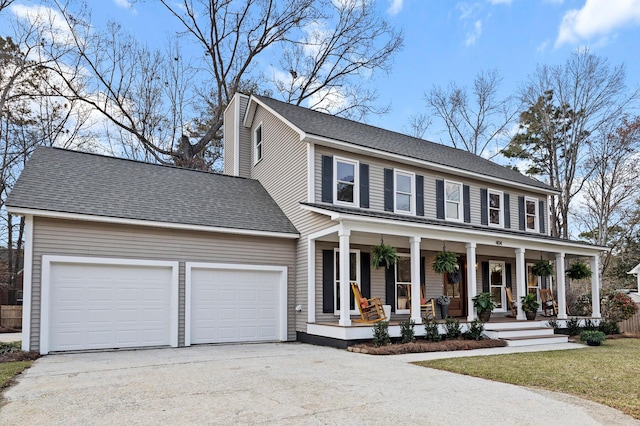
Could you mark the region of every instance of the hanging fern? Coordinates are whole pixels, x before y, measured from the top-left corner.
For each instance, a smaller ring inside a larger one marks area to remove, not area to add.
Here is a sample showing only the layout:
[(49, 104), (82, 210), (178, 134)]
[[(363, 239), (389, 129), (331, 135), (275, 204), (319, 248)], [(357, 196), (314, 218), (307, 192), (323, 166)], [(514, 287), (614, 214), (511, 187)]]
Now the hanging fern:
[(592, 272), (586, 264), (582, 261), (578, 261), (569, 267), (566, 272), (568, 277), (574, 280), (578, 280), (592, 277)]
[(458, 262), (458, 257), (455, 253), (447, 251), (442, 251), (437, 253), (432, 264), (432, 269), (437, 273), (453, 273), (459, 269)]
[(553, 266), (548, 260), (540, 259), (533, 265), (532, 269), (532, 273), (537, 276), (547, 277), (553, 274)]
[(398, 258), (397, 251), (395, 248), (387, 244), (381, 243), (381, 244), (373, 246), (371, 251), (372, 257), (372, 263), (374, 268), (378, 270), (380, 266), (385, 266), (388, 268), (396, 263)]

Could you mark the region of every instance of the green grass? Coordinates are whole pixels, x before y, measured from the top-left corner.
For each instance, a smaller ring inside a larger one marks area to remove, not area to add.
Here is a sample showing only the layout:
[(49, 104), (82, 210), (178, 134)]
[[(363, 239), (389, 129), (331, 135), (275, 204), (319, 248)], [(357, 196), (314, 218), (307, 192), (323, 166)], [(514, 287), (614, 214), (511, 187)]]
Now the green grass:
[(14, 362), (0, 363), (0, 389), (2, 389), (9, 385), (13, 377), (20, 373), (27, 368), (31, 366), (32, 361), (18, 361)]
[(508, 383), (570, 394), (615, 408), (640, 420), (640, 343), (640, 339), (617, 339), (608, 340), (599, 347), (585, 349), (473, 357), (468, 357), (417, 362), (418, 365)]

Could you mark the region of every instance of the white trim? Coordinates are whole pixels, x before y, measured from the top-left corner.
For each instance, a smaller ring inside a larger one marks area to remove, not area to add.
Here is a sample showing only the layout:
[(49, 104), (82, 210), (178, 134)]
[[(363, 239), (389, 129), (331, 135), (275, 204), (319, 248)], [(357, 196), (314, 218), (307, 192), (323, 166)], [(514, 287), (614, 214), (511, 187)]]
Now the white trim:
[(41, 297), (40, 326), (40, 353), (44, 355), (49, 352), (49, 338), (50, 331), (49, 327), (50, 309), (50, 294), (51, 286), (50, 279), (51, 265), (55, 263), (68, 264), (118, 265), (133, 266), (143, 266), (168, 267), (172, 269), (171, 287), (170, 316), (170, 344), (173, 348), (178, 346), (179, 280), (179, 262), (175, 261), (165, 261), (138, 259), (110, 258), (88, 257), (49, 255), (42, 255)]
[[(394, 190), (393, 195), (394, 209), (394, 213), (404, 214), (415, 215), (416, 209), (416, 174), (412, 172), (394, 168)], [(398, 175), (402, 175), (410, 178), (411, 193), (410, 194), (410, 207), (409, 211), (401, 210), (397, 210), (397, 200), (398, 188), (397, 190)]]
[(299, 238), (299, 234), (264, 231), (258, 231), (242, 229), (217, 227), (200, 225), (179, 224), (164, 222), (135, 219), (121, 218), (62, 212), (41, 210), (24, 208), (16, 208), (8, 207), (7, 212), (18, 215), (29, 215), (62, 219), (121, 224), (128, 225), (165, 228), (173, 229), (222, 233), (231, 234), (259, 236), (296, 239)]
[[(336, 316), (340, 315), (340, 312), (337, 308), (337, 303), (339, 292), (338, 293), (337, 283), (341, 280), (335, 278), (336, 272), (340, 272), (336, 264), (336, 258), (340, 251), (339, 248), (334, 248), (333, 262), (334, 268), (333, 287), (334, 285), (334, 298), (333, 302), (334, 310), (333, 314)], [(356, 254), (356, 281), (359, 288), (361, 288), (361, 258), (359, 249), (349, 249), (349, 257), (352, 253)], [(349, 294), (350, 296), (346, 303), (350, 305), (350, 300), (352, 293), (350, 286), (351, 279), (349, 277), (348, 283), (349, 289)], [(352, 315), (357, 315), (359, 311), (356, 305), (353, 310), (349, 309), (349, 313)], [(359, 302), (354, 300), (354, 304)], [(315, 276), (315, 270), (314, 273)]]
[(22, 333), (22, 351), (31, 351), (31, 336), (32, 294), (32, 278), (33, 256), (33, 241), (34, 223), (32, 215), (25, 215), (24, 243), (23, 278)]
[[(398, 302), (398, 284), (404, 285), (408, 286), (407, 302), (408, 304), (412, 289), (411, 276), (409, 282), (398, 282), (398, 267), (400, 258), (408, 258), (411, 264), (411, 254), (405, 253), (398, 253), (398, 261), (394, 266), (394, 292), (395, 302), (394, 304), (396, 308), (395, 311), (396, 314), (410, 314), (410, 307), (405, 309), (398, 309), (397, 300)], [(411, 266), (410, 267), (410, 273), (411, 271)]]
[[(505, 214), (504, 197), (504, 193), (503, 191), (487, 188), (487, 220), (488, 226), (496, 228), (504, 228), (504, 224), (505, 222), (504, 218)], [(499, 223), (495, 224), (491, 222), (491, 210), (492, 210), (490, 201), (492, 193), (499, 196), (500, 200), (499, 219)]]
[[(264, 128), (263, 123), (261, 120), (252, 131), (252, 138), (253, 160), (253, 164), (254, 166), (260, 162), (264, 156), (264, 143), (263, 145), (264, 137)], [(257, 142), (257, 133), (260, 129), (260, 140), (259, 145)], [(260, 155), (258, 159), (258, 145), (260, 150)]]
[(237, 94), (235, 95), (234, 118), (234, 138), (233, 142), (234, 148), (234, 153), (233, 176), (239, 176), (240, 162), (240, 109), (241, 97)]
[[(463, 193), (464, 191), (463, 184), (460, 182), (449, 180), (444, 180), (444, 200), (445, 220), (453, 222), (464, 222), (464, 198)], [(448, 217), (448, 211), (447, 204), (449, 201), (447, 197), (447, 184), (457, 185), (459, 188), (458, 214), (458, 219)]]
[(536, 282), (536, 286), (534, 287), (530, 286), (529, 279), (529, 274), (530, 268), (532, 268), (535, 264), (536, 263), (526, 262), (525, 266), (526, 270), (526, 289), (528, 294), (530, 288), (536, 288), (536, 295), (537, 299), (540, 304), (539, 309), (538, 307), (538, 312), (542, 312), (542, 305), (540, 297), (541, 282), (542, 278), (540, 276), (536, 276), (534, 275)]
[[(333, 204), (335, 205), (342, 206), (359, 207), (359, 161), (337, 156), (333, 156), (333, 177), (332, 181), (333, 189)], [(352, 165), (354, 169), (353, 196), (353, 202), (339, 201), (337, 188), (338, 182), (338, 162)]]
[(280, 341), (287, 341), (287, 291), (288, 267), (284, 266), (261, 265), (253, 264), (215, 263), (197, 262), (185, 262), (185, 346), (191, 346), (191, 298), (192, 288), (191, 277), (192, 269), (218, 269), (250, 271), (279, 272), (281, 273), (279, 289), (279, 294), (280, 314), (279, 318), (280, 322), (279, 337)]
[(496, 308), (491, 312), (507, 312), (506, 289), (505, 291), (506, 285), (506, 262), (501, 260), (496, 260), (490, 259), (488, 260), (489, 266), (489, 292), (491, 293), (492, 288), (497, 287), (491, 283), (491, 265), (492, 263), (496, 264), (500, 264), (502, 267), (502, 283), (500, 287), (501, 289), (501, 308)]
[(307, 202), (311, 203), (315, 202), (315, 145), (310, 141), (307, 145)]
[[(524, 204), (525, 226), (525, 232), (532, 232), (539, 233), (539, 222), (540, 218), (539, 205), (539, 199), (532, 197), (524, 196)], [(533, 202), (535, 208), (534, 229), (528, 228), (527, 223), (527, 215), (528, 217), (527, 208), (527, 202)]]
[(308, 235), (308, 238), (311, 239), (315, 240), (322, 237), (335, 233), (337, 233), (341, 230), (342, 226), (339, 224), (324, 229)]
[(307, 314), (307, 321), (312, 324), (316, 319), (315, 311), (316, 297), (315, 292), (316, 288), (315, 271), (315, 257), (316, 253), (315, 244), (315, 240), (308, 236), (307, 247), (307, 285), (308, 289)]
[(247, 108), (245, 112), (245, 116), (243, 120), (243, 124), (245, 127), (249, 127), (251, 122), (253, 119), (252, 115), (256, 108), (253, 104), (258, 104), (264, 108), (280, 120), (287, 125), (299, 135), (301, 141), (306, 138), (306, 134), (300, 129), (292, 123), (270, 107), (256, 97), (252, 95), (248, 101)]

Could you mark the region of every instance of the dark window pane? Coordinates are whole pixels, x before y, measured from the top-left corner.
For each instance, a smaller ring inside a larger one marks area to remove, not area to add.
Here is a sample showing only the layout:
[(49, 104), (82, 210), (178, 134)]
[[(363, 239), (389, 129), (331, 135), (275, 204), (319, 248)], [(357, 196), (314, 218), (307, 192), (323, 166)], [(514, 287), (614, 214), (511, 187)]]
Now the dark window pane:
[(337, 200), (345, 202), (354, 202), (353, 196), (353, 192), (354, 184), (338, 183), (337, 186)]
[(490, 209), (490, 223), (495, 224), (499, 224), (500, 222), (500, 210)]
[(411, 282), (411, 262), (409, 257), (399, 257), (398, 259), (396, 271), (398, 272), (396, 276), (397, 282)]
[(411, 196), (406, 194), (401, 194), (397, 193), (396, 196), (396, 210), (406, 211), (410, 211), (411, 209)]
[(527, 215), (527, 229), (535, 229), (535, 216), (531, 216)]
[(527, 201), (526, 204), (526, 210), (527, 214), (535, 215), (535, 210), (536, 206), (535, 202), (529, 201)]
[(355, 170), (355, 165), (347, 163), (337, 162), (337, 180), (344, 182), (354, 182)]
[(490, 194), (489, 198), (490, 206), (490, 207), (499, 209), (501, 207), (500, 204), (500, 198), (499, 194)]

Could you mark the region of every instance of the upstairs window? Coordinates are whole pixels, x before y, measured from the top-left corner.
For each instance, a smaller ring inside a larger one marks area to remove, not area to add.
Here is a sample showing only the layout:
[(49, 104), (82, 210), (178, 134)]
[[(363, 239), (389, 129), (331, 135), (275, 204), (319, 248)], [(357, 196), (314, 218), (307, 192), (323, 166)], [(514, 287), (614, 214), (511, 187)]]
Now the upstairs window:
[(262, 129), (262, 123), (260, 123), (254, 131), (254, 164), (257, 164), (262, 158), (262, 144), (263, 140)]
[(396, 170), (395, 173), (394, 185), (395, 203), (395, 212), (402, 213), (415, 214), (415, 174), (413, 173)]
[(334, 203), (343, 205), (358, 206), (358, 177), (359, 163), (356, 161), (334, 157)]
[(462, 190), (463, 192), (462, 184), (457, 182), (445, 181), (445, 202), (446, 220), (462, 221), (463, 216)]
[(500, 191), (488, 190), (488, 206), (489, 212), (488, 216), (489, 220), (489, 225), (494, 226), (502, 227), (503, 225), (504, 208), (503, 201), (503, 193)]
[(538, 200), (531, 198), (525, 197), (525, 226), (527, 231), (538, 231)]

